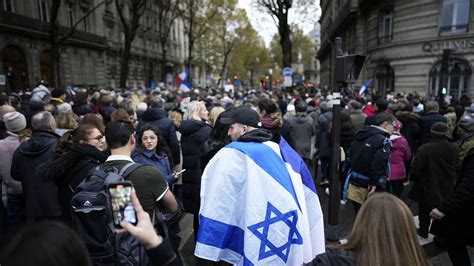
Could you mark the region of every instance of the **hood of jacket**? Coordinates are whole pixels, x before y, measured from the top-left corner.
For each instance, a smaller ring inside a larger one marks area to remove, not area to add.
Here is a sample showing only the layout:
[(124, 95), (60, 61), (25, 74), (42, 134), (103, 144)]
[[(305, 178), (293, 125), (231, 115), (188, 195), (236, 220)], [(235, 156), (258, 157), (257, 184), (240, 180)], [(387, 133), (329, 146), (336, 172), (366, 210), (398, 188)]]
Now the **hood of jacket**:
[(178, 130), (182, 135), (188, 136), (195, 133), (197, 131), (204, 127), (209, 127), (209, 125), (202, 121), (192, 119), (190, 120), (183, 120)]
[(241, 136), (237, 141), (242, 142), (257, 142), (261, 143), (267, 141), (271, 141), (273, 136), (273, 135), (270, 130), (264, 129), (255, 129)]
[(147, 122), (159, 120), (165, 118), (169, 117), (168, 116), (167, 112), (163, 109), (159, 108), (150, 108), (144, 112), (142, 116), (142, 120)]
[(55, 145), (56, 141), (60, 136), (53, 132), (45, 131), (37, 131), (33, 134), (32, 138), (25, 142), (18, 148), (20, 153), (26, 156), (31, 157), (35, 157), (39, 156), (50, 149), (52, 145)]
[(48, 176), (52, 179), (59, 183), (63, 180), (69, 175), (75, 173), (69, 173), (76, 165), (81, 159), (85, 159), (96, 162), (100, 164), (106, 161), (107, 155), (103, 152), (102, 152), (92, 145), (78, 143), (73, 145), (71, 149), (66, 153), (54, 160), (48, 167)]
[(372, 137), (376, 135), (381, 135), (384, 137), (389, 137), (389, 134), (382, 129), (382, 128), (375, 126), (366, 126), (364, 127), (358, 131), (355, 137), (356, 140), (365, 140)]
[(293, 119), (296, 123), (303, 124), (305, 123), (310, 119), (308, 115), (303, 113), (299, 113), (295, 115)]

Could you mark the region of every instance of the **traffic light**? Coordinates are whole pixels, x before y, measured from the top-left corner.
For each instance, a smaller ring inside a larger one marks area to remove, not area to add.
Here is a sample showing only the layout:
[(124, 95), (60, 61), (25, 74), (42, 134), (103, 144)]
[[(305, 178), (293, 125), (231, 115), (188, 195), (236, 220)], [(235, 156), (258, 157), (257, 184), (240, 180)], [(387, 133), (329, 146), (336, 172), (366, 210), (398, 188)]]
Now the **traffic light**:
[(342, 83), (355, 83), (362, 69), (365, 60), (365, 56), (352, 54), (353, 55), (349, 55), (339, 56), (336, 58), (335, 75), (335, 81)]

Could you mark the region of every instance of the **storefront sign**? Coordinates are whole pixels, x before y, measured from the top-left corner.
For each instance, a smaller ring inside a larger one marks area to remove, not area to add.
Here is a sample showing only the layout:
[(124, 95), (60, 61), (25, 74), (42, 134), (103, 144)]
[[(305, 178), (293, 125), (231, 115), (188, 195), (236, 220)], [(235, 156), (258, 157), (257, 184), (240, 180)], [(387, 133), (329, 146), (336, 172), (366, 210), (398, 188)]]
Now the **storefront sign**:
[(432, 52), (441, 51), (445, 49), (456, 50), (473, 49), (474, 47), (474, 39), (462, 39), (458, 40), (448, 40), (436, 42), (427, 42), (423, 44), (423, 51), (428, 52)]

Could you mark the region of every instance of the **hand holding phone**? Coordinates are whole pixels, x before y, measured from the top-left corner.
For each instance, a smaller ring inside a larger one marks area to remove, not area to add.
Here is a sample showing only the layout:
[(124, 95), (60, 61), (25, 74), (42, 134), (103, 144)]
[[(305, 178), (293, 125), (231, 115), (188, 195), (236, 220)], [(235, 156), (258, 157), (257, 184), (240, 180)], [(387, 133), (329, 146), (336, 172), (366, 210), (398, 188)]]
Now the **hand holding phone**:
[(113, 220), (115, 228), (121, 228), (121, 222), (124, 221), (134, 225), (137, 223), (137, 219), (135, 209), (131, 200), (131, 194), (133, 190), (133, 184), (130, 182), (124, 181), (126, 182), (113, 183), (108, 185), (108, 189), (113, 213)]

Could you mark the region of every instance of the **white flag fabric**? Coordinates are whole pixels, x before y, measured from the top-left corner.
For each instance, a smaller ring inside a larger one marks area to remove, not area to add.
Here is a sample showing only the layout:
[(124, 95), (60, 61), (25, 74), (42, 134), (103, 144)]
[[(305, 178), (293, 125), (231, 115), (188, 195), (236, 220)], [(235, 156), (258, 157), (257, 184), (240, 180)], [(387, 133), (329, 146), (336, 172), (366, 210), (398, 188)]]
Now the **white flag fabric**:
[(235, 265), (300, 265), (312, 261), (317, 255), (325, 252), (324, 224), (321, 208), (314, 184), (307, 168), (300, 156), (282, 139), (281, 145), (268, 141), (263, 143), (249, 142), (234, 142), (221, 149), (208, 164), (202, 176), (201, 191), (200, 225), (195, 252), (196, 256), (209, 260), (216, 261), (222, 260)]

